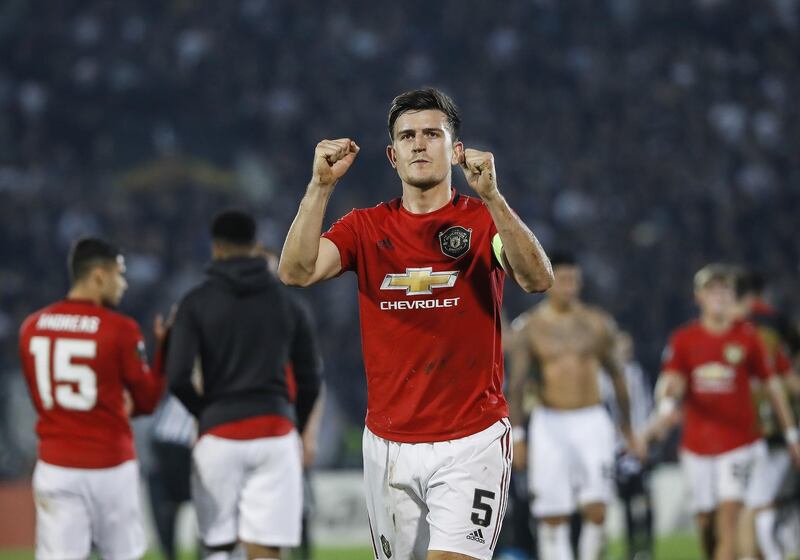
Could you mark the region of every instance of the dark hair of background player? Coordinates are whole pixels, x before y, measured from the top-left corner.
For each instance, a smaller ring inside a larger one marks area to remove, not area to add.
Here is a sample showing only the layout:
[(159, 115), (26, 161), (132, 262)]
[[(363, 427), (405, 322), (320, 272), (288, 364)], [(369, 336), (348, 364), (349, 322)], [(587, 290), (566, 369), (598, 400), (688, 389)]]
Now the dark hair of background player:
[(246, 247), (250, 247), (254, 245), (256, 240), (256, 224), (254, 218), (248, 213), (238, 210), (226, 210), (216, 215), (211, 226), (211, 236), (214, 241), (226, 243), (232, 245)]
[(740, 298), (750, 294), (758, 296), (763, 294), (765, 286), (765, 282), (763, 276), (759, 273), (750, 269), (745, 269), (738, 272), (735, 279), (735, 285), (737, 297)]
[(70, 279), (73, 284), (82, 280), (96, 267), (110, 265), (116, 263), (118, 257), (121, 253), (116, 246), (104, 240), (97, 238), (90, 238), (88, 237), (79, 239), (73, 244), (69, 253), (68, 262), (68, 267)]
[(403, 93), (394, 98), (388, 116), (388, 126), (390, 139), (394, 141), (394, 125), (399, 116), (408, 111), (435, 110), (441, 111), (446, 115), (448, 125), (454, 141), (458, 139), (459, 135), (461, 122), (458, 108), (452, 99), (444, 93), (434, 88), (425, 88)]
[(575, 255), (567, 251), (561, 250), (556, 250), (548, 254), (553, 269), (559, 266), (577, 266), (578, 264)]

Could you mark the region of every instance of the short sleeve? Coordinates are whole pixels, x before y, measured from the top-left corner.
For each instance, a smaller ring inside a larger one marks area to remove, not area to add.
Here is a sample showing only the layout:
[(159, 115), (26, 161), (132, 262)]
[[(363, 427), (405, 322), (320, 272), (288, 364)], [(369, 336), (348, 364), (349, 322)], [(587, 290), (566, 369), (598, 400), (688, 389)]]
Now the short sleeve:
[(783, 376), (789, 375), (792, 369), (792, 365), (787, 353), (786, 348), (780, 344), (776, 349), (775, 358), (775, 365), (776, 373)]
[(342, 271), (346, 271), (355, 270), (357, 262), (358, 232), (358, 222), (356, 210), (353, 210), (335, 222), (322, 236), (328, 239), (336, 245), (339, 251)]
[(749, 370), (750, 376), (765, 380), (771, 377), (774, 373), (774, 368), (764, 345), (759, 335), (755, 334), (751, 339), (751, 350), (748, 354), (749, 362)]
[(690, 372), (686, 362), (685, 355), (677, 335), (673, 335), (664, 349), (662, 355), (662, 372), (667, 371), (673, 371), (679, 373), (684, 377), (688, 377)]

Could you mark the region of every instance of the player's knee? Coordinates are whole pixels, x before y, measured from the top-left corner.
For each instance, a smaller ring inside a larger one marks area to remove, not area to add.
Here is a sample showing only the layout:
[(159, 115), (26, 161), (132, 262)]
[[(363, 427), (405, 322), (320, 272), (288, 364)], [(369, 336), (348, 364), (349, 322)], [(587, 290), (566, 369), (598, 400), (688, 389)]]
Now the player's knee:
[(243, 544), (245, 548), (248, 560), (280, 560), (280, 548), (261, 545), (245, 542)]
[(538, 523), (551, 527), (556, 527), (560, 525), (569, 523), (571, 517), (567, 516), (549, 516), (538, 518)]
[(592, 504), (587, 504), (583, 509), (583, 518), (587, 521), (599, 525), (605, 524), (606, 508), (605, 504), (599, 503), (594, 503)]
[(695, 517), (698, 528), (702, 531), (704, 531), (711, 528), (714, 517), (713, 512), (705, 512), (703, 513), (697, 513)]
[(427, 556), (427, 560), (474, 560), (474, 557), (454, 552), (435, 550), (429, 550)]
[(203, 560), (226, 560), (234, 549), (236, 545), (236, 542), (219, 545), (210, 546), (205, 544), (203, 546)]

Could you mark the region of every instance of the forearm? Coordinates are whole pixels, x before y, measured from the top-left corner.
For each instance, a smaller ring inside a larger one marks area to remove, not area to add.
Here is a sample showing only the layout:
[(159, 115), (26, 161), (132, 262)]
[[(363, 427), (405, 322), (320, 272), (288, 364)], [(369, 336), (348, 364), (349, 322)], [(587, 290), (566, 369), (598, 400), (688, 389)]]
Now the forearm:
[(169, 386), (170, 391), (193, 416), (198, 417), (202, 411), (203, 407), (203, 401), (202, 396), (198, 394), (191, 382), (191, 379), (185, 380), (182, 377), (182, 381), (170, 381)]
[(632, 431), (630, 409), (630, 398), (626, 383), (622, 372), (618, 372), (614, 375), (612, 375), (613, 385), (618, 406), (620, 413), (620, 429), (625, 436), (630, 435)]
[(779, 423), (784, 433), (793, 428), (796, 429), (795, 418), (789, 405), (785, 390), (782, 382), (778, 377), (774, 377), (767, 382), (767, 390), (770, 401), (777, 417)]
[(288, 232), (281, 255), (278, 270), (279, 277), (284, 283), (292, 285), (307, 285), (314, 274), (317, 259), (319, 252), (320, 238), (325, 212), (333, 187), (322, 187), (312, 181), (308, 186), (307, 190), (300, 204), (298, 212)]
[(525, 397), (525, 377), (517, 377), (512, 374), (509, 384), (509, 410), (510, 420), (513, 426), (525, 427), (525, 409), (524, 405)]
[(680, 419), (680, 403), (685, 391), (685, 382), (675, 375), (663, 375), (656, 384), (655, 393), (656, 407), (649, 420), (643, 435), (645, 439), (661, 439), (667, 431), (679, 423)]
[(502, 194), (496, 193), (484, 199), (502, 241), (505, 257), (515, 280), (526, 292), (542, 292), (550, 288), (553, 282), (553, 273), (549, 259), (535, 235), (522, 221), (510, 207)]

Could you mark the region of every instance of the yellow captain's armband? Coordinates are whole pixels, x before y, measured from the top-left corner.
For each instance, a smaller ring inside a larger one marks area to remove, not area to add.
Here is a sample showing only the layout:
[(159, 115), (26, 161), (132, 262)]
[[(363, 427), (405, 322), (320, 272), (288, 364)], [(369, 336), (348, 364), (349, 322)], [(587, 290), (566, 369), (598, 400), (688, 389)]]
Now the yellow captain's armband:
[(494, 255), (497, 261), (507, 273), (503, 256), (503, 243), (499, 233), (496, 233), (492, 239), (491, 243)]

